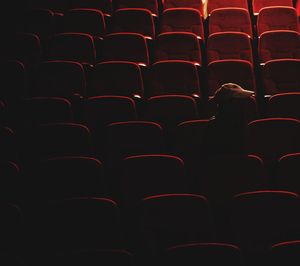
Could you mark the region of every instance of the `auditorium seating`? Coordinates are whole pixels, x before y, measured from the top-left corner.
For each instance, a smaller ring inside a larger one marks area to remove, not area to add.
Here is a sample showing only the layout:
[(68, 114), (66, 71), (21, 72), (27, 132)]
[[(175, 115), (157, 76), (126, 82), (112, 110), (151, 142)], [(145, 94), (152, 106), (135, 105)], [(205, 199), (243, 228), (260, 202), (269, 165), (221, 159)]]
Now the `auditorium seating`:
[(150, 11), (146, 9), (136, 8), (124, 8), (118, 10), (114, 12), (112, 26), (112, 32), (116, 33), (121, 32), (129, 32), (142, 34), (144, 37), (154, 39), (155, 35), (155, 30), (154, 21)]
[[(270, 1), (260, 0), (191, 0), (28, 0), (21, 3), (3, 2), (3, 12), (9, 15), (3, 24), (1, 59), (0, 124), (0, 264), (19, 266), (39, 265), (42, 261), (48, 265), (80, 266), (87, 264), (136, 266), (141, 265), (231, 265), (235, 266), (256, 265), (296, 265), (299, 260), (300, 223), (299, 178), (300, 129), (299, 96), (300, 91), (299, 24), (299, 1), (283, 0)], [(253, 95), (237, 105), (236, 115), (243, 119), (244, 127), (227, 135), (233, 121), (229, 119), (220, 131), (217, 124), (222, 104), (213, 99), (214, 93), (226, 82), (238, 83), (245, 89), (253, 91)]]
[(196, 34), (198, 38), (204, 39), (204, 31), (202, 17), (200, 11), (190, 8), (171, 8), (164, 11), (161, 18), (160, 33), (171, 32), (179, 32), (177, 31), (186, 32), (190, 32)]
[(250, 17), (249, 13), (246, 9), (242, 8), (235, 8), (227, 7), (225, 8), (219, 8), (215, 9), (210, 13), (209, 22), (209, 34), (220, 32), (229, 32), (227, 31), (236, 32), (243, 32), (247, 34), (252, 38), (253, 34), (252, 33), (252, 26)]
[(259, 37), (263, 32), (267, 31), (280, 30), (291, 30), (299, 32), (299, 22), (297, 16), (296, 10), (294, 8), (290, 7), (280, 6), (274, 7), (270, 6), (272, 7), (266, 7), (261, 9), (258, 15), (257, 20), (257, 33)]
[(278, 30), (274, 31), (268, 31), (261, 34), (259, 38), (258, 49), (259, 57), (261, 63), (265, 63), (270, 60), (279, 59), (300, 59), (300, 35), (298, 32), (286, 30)]

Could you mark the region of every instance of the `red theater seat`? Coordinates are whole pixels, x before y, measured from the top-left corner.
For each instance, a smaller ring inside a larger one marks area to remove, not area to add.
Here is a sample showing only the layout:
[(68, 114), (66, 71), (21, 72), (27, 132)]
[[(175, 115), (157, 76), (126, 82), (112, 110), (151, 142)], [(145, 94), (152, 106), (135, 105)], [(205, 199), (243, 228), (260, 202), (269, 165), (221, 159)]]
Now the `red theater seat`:
[(226, 204), (229, 204), (233, 196), (239, 193), (262, 189), (266, 189), (268, 186), (263, 162), (259, 157), (251, 155), (223, 155), (219, 156), (213, 156), (205, 158), (201, 164), (201, 175), (199, 175), (199, 187), (201, 194), (209, 198), (211, 203), (218, 207), (226, 207)]
[(47, 159), (52, 157), (69, 156), (90, 156), (92, 152), (92, 146), (90, 132), (88, 128), (82, 125), (73, 123), (51, 123), (39, 125), (39, 127), (32, 131), (30, 143), (32, 143), (31, 148), (33, 152), (33, 159)]
[(106, 16), (110, 16), (112, 13), (112, 0), (100, 0), (102, 1), (96, 0), (71, 0), (71, 4), (72, 8), (81, 8), (96, 9), (102, 12)]
[(87, 99), (85, 107), (85, 120), (90, 129), (95, 130), (103, 130), (103, 127), (108, 125), (111, 123), (118, 122), (133, 121), (137, 119), (136, 107), (135, 103), (131, 98), (122, 96), (96, 96)]
[(160, 29), (160, 33), (171, 32), (190, 32), (196, 34), (198, 38), (204, 40), (204, 32), (202, 18), (200, 11), (190, 8), (172, 8), (164, 11), (162, 15)]
[(49, 61), (43, 63), (40, 65), (34, 78), (34, 88), (31, 94), (34, 96), (59, 97), (64, 97), (68, 99), (74, 98), (74, 96), (83, 95), (85, 94), (86, 84), (84, 70), (81, 64), (75, 62), (67, 61)]
[(152, 89), (151, 94), (152, 96), (168, 94), (175, 94), (188, 95), (195, 96), (199, 98), (201, 95), (200, 88), (200, 84), (198, 75), (197, 68), (192, 62), (179, 60), (170, 60), (166, 61), (162, 61), (152, 64)]
[(284, 30), (278, 30), (274, 31), (268, 31), (261, 34), (259, 38), (258, 49), (259, 57), (261, 63), (265, 63), (270, 60), (277, 59), (300, 59), (300, 33), (294, 31)]
[(165, 10), (171, 8), (193, 8), (201, 12), (202, 15), (203, 13), (203, 4), (202, 0), (164, 0), (163, 3), (163, 9)]
[(39, 189), (38, 193), (43, 194), (40, 196), (49, 199), (61, 199), (71, 197), (103, 196), (106, 192), (105, 187), (105, 177), (102, 163), (96, 159), (88, 157), (72, 157), (69, 156), (65, 157), (57, 157), (42, 161), (38, 167), (38, 169), (35, 182)]
[(298, 152), (300, 148), (300, 141), (299, 137), (300, 131), (300, 123), (297, 119), (283, 118), (269, 118), (267, 119), (262, 119), (253, 121), (248, 124), (248, 130), (247, 138), (246, 142), (248, 146), (248, 153), (256, 155), (262, 158), (266, 164), (273, 164), (282, 156), (291, 153)]
[(237, 32), (222, 32), (218, 33), (211, 34), (208, 38), (207, 43), (207, 58), (208, 64), (214, 61), (226, 59), (235, 59), (244, 60), (249, 62), (253, 65), (253, 60), (251, 40), (248, 34)]
[(178, 157), (159, 154), (153, 154), (151, 155), (144, 155), (128, 157), (122, 162), (122, 169), (121, 184), (122, 202), (128, 207), (136, 207), (143, 198), (163, 193), (187, 193), (190, 185), (189, 180), (185, 173), (184, 162)]
[(161, 194), (149, 197), (143, 199), (139, 213), (139, 218), (141, 231), (140, 235), (144, 240), (146, 245), (157, 251), (162, 251), (171, 246), (202, 241), (211, 241), (214, 228), (212, 220), (209, 204), (206, 198), (200, 195), (188, 194)]
[(63, 33), (54, 35), (49, 41), (48, 44), (47, 60), (68, 60), (91, 65), (95, 64), (96, 58), (96, 52), (93, 38), (91, 35), (83, 33)]
[(159, 13), (158, 8), (158, 1), (156, 0), (116, 0), (116, 7), (117, 9), (130, 8), (141, 8), (149, 10), (152, 14), (154, 16), (158, 16)]
[(88, 95), (92, 96), (107, 95), (119, 95), (127, 96), (135, 98), (142, 98), (144, 94), (144, 88), (142, 76), (140, 66), (136, 63), (132, 62), (120, 61), (110, 61), (108, 62), (100, 63), (95, 66), (93, 70), (93, 74), (90, 82), (90, 86), (88, 91)]
[(251, 21), (249, 13), (246, 9), (242, 8), (235, 8), (231, 7), (229, 8), (218, 8), (212, 11), (209, 18), (209, 34), (220, 32), (242, 32), (248, 34), (252, 39), (252, 28)]
[(144, 36), (140, 34), (134, 33), (113, 33), (105, 36), (103, 43), (103, 61), (128, 61), (137, 63), (143, 66), (149, 66), (149, 59), (148, 48), (146, 40)]
[(164, 144), (162, 128), (157, 124), (152, 122), (138, 121), (131, 121), (127, 122), (112, 123), (108, 126), (106, 130), (106, 154), (107, 162), (112, 164), (118, 161), (120, 161), (129, 156), (149, 154), (158, 154), (163, 153), (165, 149)]
[(300, 111), (299, 107), (300, 103), (300, 92), (298, 93), (286, 93), (276, 94), (270, 97), (268, 102), (267, 105), (267, 112), (270, 117), (285, 117), (294, 118), (300, 120)]
[(299, 23), (296, 10), (295, 9), (291, 7), (277, 6), (273, 6), (269, 7), (266, 7), (261, 9), (257, 18), (257, 32), (259, 37), (263, 32), (267, 31), (280, 30), (291, 30), (299, 32)]
[(103, 37), (106, 32), (106, 26), (103, 13), (96, 9), (77, 8), (79, 9), (72, 9), (66, 12), (63, 19), (63, 32), (85, 33), (97, 37)]
[(71, 104), (67, 99), (55, 97), (36, 97), (34, 98), (27, 98), (23, 100), (20, 104), (21, 108), (20, 115), (22, 122), (25, 127), (36, 126), (40, 124), (47, 123), (69, 122), (73, 122), (73, 114)]
[(116, 33), (125, 32), (138, 33), (149, 39), (155, 39), (155, 29), (153, 17), (150, 11), (146, 9), (136, 8), (126, 8), (120, 9), (115, 11), (112, 20), (112, 32)]
[(166, 32), (168, 33), (163, 33), (157, 36), (156, 40), (155, 57), (155, 61), (176, 60), (182, 60), (189, 61), (202, 66), (202, 58), (200, 45), (196, 35), (191, 33), (183, 32)]
[(275, 244), (281, 241), (286, 241), (296, 239), (299, 237), (299, 213), (300, 205), (299, 196), (294, 193), (283, 191), (254, 191), (236, 195), (233, 199), (231, 206), (231, 228), (232, 228), (235, 241), (244, 251), (248, 255), (252, 254), (252, 260), (254, 255), (258, 255), (258, 260), (262, 258), (262, 254), (268, 250), (272, 244)]
[(267, 0), (252, 0), (252, 7), (254, 15), (260, 14), (259, 13), (262, 8), (263, 8), (271, 6), (284, 6), (293, 7), (293, 1), (291, 0), (275, 0), (271, 1)]
[(207, 12), (209, 16), (212, 12), (214, 10), (221, 8), (242, 8), (248, 10), (248, 4), (247, 0), (225, 0), (221, 1), (217, 0), (209, 0), (207, 3)]
[(147, 101), (145, 109), (145, 117), (147, 120), (159, 123), (162, 126), (168, 128), (173, 128), (182, 122), (190, 120), (194, 120), (198, 118), (198, 113), (196, 101), (192, 97), (188, 96), (178, 95), (165, 95), (159, 96), (152, 97)]
[(267, 62), (264, 66), (262, 70), (263, 81), (265, 90), (265, 94), (269, 95), (273, 95), (278, 93), (293, 92), (300, 92), (300, 75), (299, 77), (300, 70), (300, 59), (278, 59), (276, 60), (272, 60)]

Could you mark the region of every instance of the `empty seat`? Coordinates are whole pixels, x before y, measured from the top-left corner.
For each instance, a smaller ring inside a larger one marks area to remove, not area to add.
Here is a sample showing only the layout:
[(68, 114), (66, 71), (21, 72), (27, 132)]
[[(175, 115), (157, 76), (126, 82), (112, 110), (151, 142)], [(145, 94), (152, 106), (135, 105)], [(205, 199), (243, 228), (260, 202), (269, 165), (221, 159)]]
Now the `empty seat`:
[(242, 32), (248, 34), (252, 39), (252, 28), (251, 21), (249, 13), (246, 9), (242, 8), (235, 8), (231, 7), (229, 8), (218, 8), (212, 11), (209, 18), (209, 34), (220, 32)]
[(1, 63), (1, 67), (2, 77), (1, 76), (2, 81), (5, 86), (3, 86), (0, 92), (0, 98), (4, 103), (9, 104), (18, 102), (19, 100), (23, 98), (26, 92), (27, 76), (27, 74), (26, 69), (23, 63), (19, 61), (9, 61), (5, 62), (5, 61)]
[(269, 255), (269, 261), (272, 265), (277, 266), (284, 264), (288, 266), (292, 265), (293, 263), (297, 263), (296, 264), (300, 262), (299, 250), (300, 246), (300, 241), (298, 240), (294, 240), (296, 241), (288, 241), (276, 244), (272, 246)]
[(9, 60), (17, 60), (21, 62), (27, 67), (33, 67), (39, 63), (41, 62), (42, 56), (42, 52), (40, 40), (38, 36), (34, 34), (28, 33), (17, 33), (15, 36), (7, 38), (9, 45), (8, 49), (4, 55), (2, 56), (7, 56)]
[(86, 82), (84, 70), (81, 64), (75, 62), (67, 61), (48, 61), (50, 62), (45, 62), (40, 65), (34, 78), (34, 85), (31, 94), (33, 96), (60, 97), (64, 97), (70, 99), (77, 95), (85, 95)]
[(221, 87), (225, 83), (231, 82), (238, 84), (243, 88), (248, 90), (255, 91), (256, 89), (255, 81), (252, 64), (249, 62), (244, 60), (240, 60), (234, 59), (236, 60), (221, 60), (212, 62), (208, 66), (208, 75), (209, 95), (213, 95), (217, 89)]
[(268, 116), (273, 117), (287, 117), (294, 118), (300, 120), (300, 112), (299, 108), (300, 100), (300, 93), (284, 93), (280, 94), (276, 94), (270, 97), (268, 101), (267, 108)]
[(62, 34), (57, 34), (52, 37), (48, 42), (48, 46), (47, 59), (50, 60), (66, 60), (73, 61), (86, 64), (91, 64), (91, 65), (95, 64), (96, 54), (93, 37), (91, 35), (83, 33), (60, 33)]
[(160, 33), (171, 32), (190, 32), (195, 34), (200, 39), (204, 40), (204, 32), (202, 18), (200, 11), (195, 9), (189, 8), (172, 8), (164, 11), (161, 18)]
[(246, 254), (262, 255), (262, 252), (266, 252), (271, 245), (283, 241), (298, 239), (300, 230), (299, 223), (299, 211), (300, 205), (299, 196), (295, 193), (283, 191), (254, 191), (236, 195), (231, 205), (231, 227), (233, 231), (234, 241), (239, 244)]
[(190, 163), (188, 162), (196, 160), (198, 165), (199, 161), (199, 158), (203, 157), (203, 148), (204, 144), (203, 140), (206, 133), (206, 130), (209, 124), (209, 120), (196, 120), (192, 121), (187, 121), (182, 123), (177, 126), (176, 132), (176, 140), (175, 144), (176, 154), (183, 158), (185, 162)]
[(22, 101), (20, 105), (21, 106), (20, 113), (20, 117), (22, 118), (22, 122), (25, 127), (35, 126), (41, 124), (45, 123), (66, 122), (72, 122), (73, 118), (72, 107), (71, 109), (71, 104), (68, 100), (63, 98), (49, 97), (38, 97), (34, 98), (27, 98)]
[(36, 8), (34, 9), (28, 10), (24, 15), (24, 28), (25, 32), (36, 34), (41, 40), (45, 40), (47, 39), (54, 34), (55, 30), (55, 21), (54, 12), (48, 9)]
[(149, 59), (147, 43), (145, 38), (143, 35), (135, 33), (113, 33), (105, 36), (103, 43), (103, 61), (128, 61), (137, 63), (141, 65), (148, 66), (149, 64)]
[(103, 15), (110, 16), (112, 12), (112, 0), (100, 0), (102, 1), (96, 0), (72, 0), (71, 3), (72, 8), (82, 8), (95, 9), (100, 11), (104, 13), (105, 14)]
[(260, 14), (259, 13), (262, 8), (263, 8), (271, 6), (284, 6), (293, 7), (293, 1), (291, 0), (276, 0), (269, 2), (271, 1), (265, 0), (252, 0), (252, 7), (254, 15)]
[(201, 97), (200, 84), (198, 74), (197, 66), (191, 62), (187, 61), (179, 60), (163, 61), (157, 62), (152, 65), (152, 85), (151, 96), (159, 95), (174, 94), (188, 95), (192, 95), (196, 97)]
[(210, 210), (207, 199), (201, 195), (187, 194), (162, 194), (144, 198), (141, 204), (140, 215), (140, 220), (141, 236), (144, 240), (146, 245), (153, 249), (157, 252), (162, 251), (171, 246), (176, 245), (196, 242), (199, 241), (210, 241), (212, 237), (214, 227), (212, 221)]
[(116, 4), (116, 9), (131, 8), (141, 8), (149, 10), (152, 14), (154, 16), (158, 16), (159, 13), (158, 8), (158, 1), (156, 0), (116, 0), (115, 6)]
[(34, 182), (36, 188), (38, 188), (35, 193), (40, 193), (40, 196), (50, 199), (60, 199), (70, 197), (104, 196), (107, 192), (105, 188), (105, 177), (102, 163), (96, 159), (88, 157), (57, 157), (41, 162), (38, 168)]
[(262, 34), (262, 33), (266, 31), (281, 30), (291, 30), (299, 32), (299, 24), (296, 10), (295, 9), (291, 7), (277, 6), (272, 6), (270, 7), (266, 7), (261, 9), (257, 18), (257, 32), (258, 36)]
[(268, 31), (261, 34), (259, 38), (258, 47), (259, 58), (261, 63), (265, 63), (270, 60), (277, 59), (300, 59), (300, 33), (294, 31), (282, 30), (278, 30), (274, 31)]
[(136, 8), (126, 8), (120, 9), (115, 11), (113, 16), (112, 25), (112, 32), (117, 33), (121, 32), (125, 32), (138, 33), (149, 39), (155, 39), (155, 30), (153, 17), (150, 11), (146, 9)]
[(137, 119), (136, 106), (134, 101), (130, 98), (122, 96), (98, 96), (92, 97), (87, 99), (85, 107), (85, 120), (87, 124), (90, 129), (97, 132), (102, 130), (103, 132), (103, 127), (111, 123), (116, 122), (133, 121)]
[(120, 183), (123, 203), (128, 207), (136, 207), (144, 197), (146, 197), (164, 193), (185, 193), (189, 191), (190, 181), (185, 174), (184, 162), (178, 157), (159, 154), (154, 155), (144, 155), (128, 157), (123, 161), (122, 174)]
[(75, 198), (58, 201), (51, 201), (46, 209), (44, 225), (47, 229), (46, 236), (48, 241), (47, 245), (50, 250), (59, 251), (67, 251), (89, 249), (99, 249), (122, 248), (120, 228), (120, 223), (119, 210), (117, 204), (112, 200), (105, 198), (92, 198), (82, 197), (80, 198)]
[(298, 73), (300, 73), (300, 59), (278, 59), (276, 60), (272, 60), (267, 62), (264, 66), (262, 70), (263, 82), (265, 91), (264, 93), (268, 95), (273, 95), (273, 94), (289, 92), (300, 92), (300, 77)]
[(278, 160), (278, 163), (276, 175), (276, 184), (278, 189), (282, 189), (295, 192), (296, 193), (300, 193), (299, 171), (300, 153), (291, 153), (293, 154), (288, 154), (282, 157)]
[(165, 95), (159, 96), (152, 97), (147, 101), (145, 109), (145, 118), (150, 121), (153, 121), (158, 123), (162, 126), (166, 128), (171, 128), (175, 127), (182, 122), (190, 120), (194, 120), (198, 118), (198, 113), (196, 101), (192, 97), (188, 96), (178, 95)]
[(244, 261), (241, 250), (236, 246), (230, 244), (220, 243), (195, 243), (191, 244), (185, 244), (172, 247), (168, 248), (164, 255), (163, 260), (167, 265), (172, 265), (177, 266), (182, 265), (186, 265), (190, 266), (195, 265), (199, 262), (209, 263), (210, 266), (217, 266), (223, 264), (235, 266), (240, 266), (244, 265)]
[(191, 33), (185, 32), (166, 32), (168, 33), (163, 33), (157, 36), (155, 46), (155, 61), (176, 60), (182, 60), (189, 61), (201, 66), (202, 64), (202, 58), (200, 45), (196, 35)]
[(77, 8), (79, 9), (72, 9), (66, 12), (64, 16), (63, 23), (64, 24), (63, 29), (64, 33), (65, 32), (86, 33), (97, 37), (103, 37), (106, 32), (106, 26), (103, 13), (97, 9)]
[(203, 13), (203, 1), (201, 0), (194, 0), (190, 1), (182, 0), (164, 0), (163, 3), (163, 7), (164, 9), (175, 8), (193, 8), (201, 12), (202, 15)]
[(71, 123), (52, 123), (48, 124), (42, 124), (32, 132), (30, 143), (30, 147), (31, 151), (26, 152), (34, 152), (32, 159), (45, 159), (53, 157), (66, 156), (90, 156), (92, 152), (90, 133), (89, 129), (83, 125)]
[(253, 121), (248, 124), (248, 133), (246, 142), (248, 146), (248, 153), (256, 155), (262, 158), (266, 164), (275, 163), (280, 157), (289, 153), (298, 152), (300, 148), (300, 142), (299, 138), (300, 130), (300, 123), (298, 120), (286, 118), (267, 118)]
[(222, 32), (218, 33), (210, 34), (207, 41), (207, 58), (208, 64), (214, 61), (228, 59), (233, 59), (244, 60), (249, 62), (253, 64), (252, 48), (251, 44), (251, 40), (248, 34), (237, 32)]
[(220, 206), (224, 207), (229, 204), (233, 196), (239, 193), (257, 190), (266, 189), (268, 184), (263, 162), (259, 157), (251, 155), (222, 155), (220, 156), (213, 156), (204, 158), (202, 163), (199, 162), (199, 171), (201, 168), (201, 175), (199, 175), (199, 187), (201, 194), (207, 197), (215, 206), (220, 207)]
[(164, 153), (164, 144), (162, 128), (157, 124), (152, 122), (136, 121), (125, 122), (113, 123), (108, 126), (106, 130), (106, 137), (105, 141), (106, 147), (106, 154), (107, 162), (115, 165), (116, 162), (121, 160), (129, 156), (138, 155)]
[(142, 75), (140, 67), (137, 63), (132, 62), (118, 61), (111, 61), (97, 64), (93, 69), (92, 77), (90, 82), (90, 86), (88, 91), (88, 95), (92, 96), (105, 95), (122, 95), (131, 97), (136, 98), (142, 98), (144, 94), (144, 88)]
[(221, 8), (242, 8), (248, 10), (248, 4), (247, 0), (225, 0), (221, 1), (217, 0), (209, 0), (207, 3), (207, 15), (209, 15), (211, 14), (213, 10)]

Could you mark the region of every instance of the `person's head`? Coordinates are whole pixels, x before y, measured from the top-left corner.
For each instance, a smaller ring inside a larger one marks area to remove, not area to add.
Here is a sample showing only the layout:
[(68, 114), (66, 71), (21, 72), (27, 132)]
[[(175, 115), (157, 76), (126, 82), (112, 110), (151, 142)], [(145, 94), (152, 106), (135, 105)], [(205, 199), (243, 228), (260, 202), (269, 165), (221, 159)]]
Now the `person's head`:
[(233, 83), (225, 83), (216, 91), (211, 101), (218, 105), (218, 113), (217, 115), (222, 117), (226, 119), (227, 118), (231, 120), (245, 120), (245, 108), (247, 103), (249, 99), (255, 92), (243, 89), (240, 85)]

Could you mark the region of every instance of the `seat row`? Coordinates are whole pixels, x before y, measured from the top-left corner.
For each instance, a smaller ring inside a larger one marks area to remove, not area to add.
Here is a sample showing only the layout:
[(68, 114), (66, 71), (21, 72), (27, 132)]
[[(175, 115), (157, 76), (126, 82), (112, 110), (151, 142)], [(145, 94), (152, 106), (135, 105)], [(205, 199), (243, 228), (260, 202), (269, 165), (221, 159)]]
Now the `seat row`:
[[(194, 111), (185, 109), (185, 113), (177, 112), (177, 117), (172, 116), (171, 111), (165, 109), (162, 114), (157, 110), (152, 109), (147, 121), (138, 121), (117, 122), (106, 125), (96, 115), (92, 114), (89, 128), (82, 124), (68, 122), (41, 124), (32, 128), (28, 122), (21, 131), (13, 130), (6, 127), (1, 127), (1, 142), (2, 146), (1, 155), (3, 159), (17, 161), (21, 153), (21, 160), (32, 162), (37, 160), (60, 156), (95, 156), (103, 161), (112, 165), (126, 157), (135, 155), (169, 153), (178, 155), (192, 162), (196, 162), (201, 158), (220, 154), (237, 153), (220, 146), (216, 151), (206, 141), (210, 122), (206, 120), (192, 120), (197, 118)], [(241, 136), (246, 145), (245, 149), (242, 153), (258, 155), (268, 165), (273, 163), (286, 154), (299, 152), (299, 120), (288, 118), (268, 118), (253, 121), (248, 124), (246, 137)], [(156, 107), (154, 103), (149, 108)]]
[(31, 0), (28, 6), (38, 8), (46, 8), (54, 10), (52, 11), (64, 12), (69, 9), (74, 8), (92, 8), (100, 10), (110, 16), (115, 10), (126, 8), (142, 8), (147, 9), (157, 16), (164, 10), (172, 8), (193, 8), (199, 11), (204, 15), (210, 15), (212, 11), (218, 8), (231, 7), (243, 8), (257, 14), (262, 8), (270, 6), (286, 6), (293, 7), (293, 1), (289, 0), (279, 0), (271, 2), (267, 0), (253, 0), (248, 2), (247, 0), (226, 0), (222, 1), (214, 0), (207, 1), (197, 0), (190, 1), (180, 0), (144, 0), (140, 1), (132, 0), (93, 0), (85, 1), (81, 0), (63, 1), (53, 1), (45, 0), (41, 1)]
[(290, 92), (299, 92), (299, 83), (300, 59), (279, 59), (268, 61), (262, 68), (263, 87), (257, 84), (257, 79), (252, 66), (249, 62), (242, 60), (218, 60), (210, 64), (207, 68), (207, 76), (193, 62), (178, 60), (168, 60), (155, 63), (147, 72), (136, 63), (115, 61), (100, 63), (93, 67), (87, 73), (80, 63), (68, 61), (50, 61), (42, 63), (33, 73), (28, 72), (20, 61), (10, 61), (3, 64), (3, 75), (6, 86), (1, 93), (1, 100), (7, 102), (26, 97), (62, 97), (71, 100), (80, 96), (87, 97), (105, 95), (127, 96), (135, 99), (163, 95), (177, 94), (191, 96), (205, 99), (205, 95), (212, 95), (223, 83), (234, 82), (249, 90), (267, 95)]
[(260, 158), (254, 155), (217, 155), (198, 159), (197, 168), (192, 172), (190, 168), (189, 161), (173, 155), (159, 154), (136, 155), (127, 157), (116, 162), (105, 164), (93, 157), (79, 156), (73, 156), (51, 157), (32, 164), (32, 168), (28, 168), (20, 163), (5, 160), (1, 160), (0, 166), (1, 174), (1, 201), (8, 201), (16, 203), (24, 203), (27, 199), (38, 198), (48, 200), (87, 196), (92, 197), (109, 197), (119, 202), (120, 206), (129, 207), (135, 206), (142, 198), (164, 193), (199, 193), (209, 198), (213, 209), (218, 210), (230, 202), (234, 195), (248, 191), (274, 189), (300, 193), (300, 183), (298, 179), (299, 171), (298, 166), (300, 159), (300, 152), (282, 156), (275, 164), (273, 173), (268, 173), (267, 167)]
[[(86, 197), (52, 201), (43, 204), (32, 206), (32, 212), (28, 214), (13, 204), (1, 204), (1, 212), (3, 216), (1, 220), (1, 244), (5, 243), (8, 250), (13, 249), (15, 254), (29, 236), (33, 241), (27, 242), (26, 250), (34, 249), (35, 253), (28, 256), (38, 260), (44, 256), (51, 257), (58, 253), (68, 255), (74, 252), (94, 251), (104, 249), (108, 250), (126, 248), (144, 260), (152, 260), (168, 252), (166, 257), (161, 257), (178, 265), (186, 259), (185, 263), (192, 263), (192, 258), (196, 257), (209, 256), (210, 251), (218, 251), (229, 259), (235, 258), (233, 265), (244, 265), (241, 260), (241, 251), (245, 260), (250, 260), (249, 264), (261, 265), (271, 246), (273, 252), (286, 248), (291, 248), (291, 252), (299, 247), (299, 218), (300, 200), (297, 194), (286, 191), (253, 191), (235, 195), (228, 210), (228, 217), (224, 220), (223, 229), (230, 235), (231, 245), (218, 243), (216, 233), (217, 226), (214, 222), (214, 216), (210, 210), (209, 201), (203, 195), (189, 194), (161, 194), (149, 197), (143, 198), (138, 206), (130, 213), (130, 217), (124, 219), (117, 203), (109, 198), (92, 198)], [(210, 258), (215, 266), (219, 258)], [(131, 227), (128, 218), (132, 222), (135, 227)]]
[(299, 32), (299, 23), (296, 11), (294, 7), (273, 6), (262, 9), (257, 18), (257, 24), (252, 25), (251, 19), (247, 10), (240, 8), (220, 8), (213, 11), (209, 18), (207, 30), (203, 24), (203, 19), (200, 13), (196, 9), (180, 8), (175, 8), (167, 9), (162, 15), (159, 21), (154, 20), (149, 10), (132, 8), (116, 10), (109, 22), (105, 20), (105, 16), (101, 11), (94, 9), (73, 9), (66, 12), (64, 16), (57, 19), (52, 11), (43, 9), (36, 9), (28, 11), (24, 15), (23, 23), (19, 30), (20, 31), (37, 34), (43, 40), (48, 38), (56, 33), (71, 32), (86, 33), (98, 38), (102, 38), (109, 33), (127, 32), (138, 33), (149, 39), (154, 39), (158, 33), (173, 32), (191, 32), (203, 40), (207, 39), (209, 35), (219, 32), (229, 31), (246, 33), (252, 38), (270, 30), (291, 30)]

